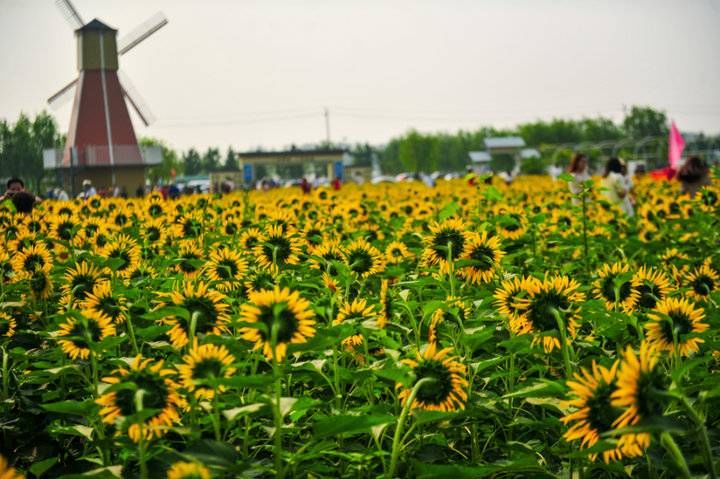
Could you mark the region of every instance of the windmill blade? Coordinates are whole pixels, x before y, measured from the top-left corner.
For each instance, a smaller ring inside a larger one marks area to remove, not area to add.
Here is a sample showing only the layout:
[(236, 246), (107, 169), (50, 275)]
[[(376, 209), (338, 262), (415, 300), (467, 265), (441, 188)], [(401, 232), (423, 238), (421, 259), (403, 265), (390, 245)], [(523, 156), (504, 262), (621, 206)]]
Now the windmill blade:
[(168, 20), (162, 12), (158, 12), (141, 24), (128, 34), (121, 38), (118, 44), (118, 52), (120, 55), (124, 54), (136, 46), (168, 23)]
[(75, 91), (78, 80), (77, 78), (69, 83), (53, 95), (47, 99), (48, 103), (53, 109), (57, 109), (69, 100), (73, 95)]
[(147, 127), (155, 121), (155, 117), (150, 111), (146, 104), (126, 75), (122, 71), (118, 71), (119, 80), (124, 95), (143, 122)]
[(79, 14), (77, 10), (70, 0), (56, 0), (55, 3), (56, 5), (70, 25), (75, 29), (82, 27), (85, 23)]

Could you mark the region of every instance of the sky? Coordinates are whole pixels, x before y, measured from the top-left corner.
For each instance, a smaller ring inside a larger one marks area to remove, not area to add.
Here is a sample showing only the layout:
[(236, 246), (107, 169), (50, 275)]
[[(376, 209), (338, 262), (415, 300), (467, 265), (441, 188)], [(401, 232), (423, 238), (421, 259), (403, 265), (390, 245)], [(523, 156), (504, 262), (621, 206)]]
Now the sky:
[[(120, 59), (120, 66), (158, 119), (146, 128), (133, 116), (137, 135), (158, 137), (177, 149), (233, 146), (236, 150), (275, 149), (325, 141), (327, 107), (331, 141), (380, 144), (411, 129), (427, 132), (470, 130), (485, 126), (509, 127), (528, 120), (604, 116), (619, 121), (628, 105), (648, 105), (665, 110), (682, 131), (720, 132), (720, 0), (224, 0), (72, 0), (85, 22), (95, 17), (118, 29), (121, 37), (159, 10), (168, 17), (170, 23)], [(51, 0), (0, 0), (0, 117), (13, 122), (22, 111), (31, 115), (48, 108), (46, 99), (77, 76), (75, 41), (72, 29)], [(68, 126), (72, 101), (52, 112), (64, 132)]]

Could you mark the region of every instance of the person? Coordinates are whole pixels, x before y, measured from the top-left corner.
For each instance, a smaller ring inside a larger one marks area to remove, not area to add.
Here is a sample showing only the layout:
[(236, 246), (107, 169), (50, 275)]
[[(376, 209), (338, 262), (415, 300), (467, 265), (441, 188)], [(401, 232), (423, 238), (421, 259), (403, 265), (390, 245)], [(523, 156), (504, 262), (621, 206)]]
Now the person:
[(623, 174), (624, 162), (619, 158), (615, 157), (611, 157), (606, 164), (603, 180), (604, 194), (610, 202), (616, 204), (629, 216), (634, 216), (634, 211), (629, 196), (630, 190), (627, 182)]
[(93, 187), (92, 182), (88, 179), (84, 179), (82, 185), (83, 191), (78, 194), (78, 198), (83, 199), (87, 199), (93, 196), (97, 195), (97, 190)]
[[(24, 182), (20, 178), (14, 177), (8, 180), (6, 184), (6, 191), (0, 198), (0, 204), (1, 204), (12, 211), (16, 210), (12, 200), (15, 194), (26, 192)], [(28, 192), (34, 199), (34, 203), (40, 203), (42, 199)]]
[(687, 194), (692, 198), (704, 186), (711, 185), (710, 170), (706, 163), (699, 156), (691, 156), (686, 161), (682, 168), (678, 172), (677, 177), (681, 184), (681, 190), (682, 194)]
[(304, 195), (305, 194), (309, 194), (311, 191), (312, 187), (310, 183), (307, 179), (307, 178), (303, 177), (299, 185)]
[(341, 179), (339, 176), (335, 176), (332, 181), (332, 188), (337, 191), (338, 190), (340, 190), (341, 186)]
[(572, 194), (577, 195), (582, 191), (583, 183), (589, 179), (590, 179), (587, 156), (581, 153), (576, 153), (573, 157), (568, 168), (568, 172), (573, 176), (573, 180), (569, 182), (569, 188)]
[(141, 198), (144, 197), (145, 193), (145, 189), (144, 185), (140, 184), (136, 190), (135, 193), (137, 198)]
[(67, 192), (62, 188), (61, 187), (57, 187), (52, 191), (54, 191), (54, 195), (55, 199), (62, 201), (66, 201), (69, 200), (69, 196)]

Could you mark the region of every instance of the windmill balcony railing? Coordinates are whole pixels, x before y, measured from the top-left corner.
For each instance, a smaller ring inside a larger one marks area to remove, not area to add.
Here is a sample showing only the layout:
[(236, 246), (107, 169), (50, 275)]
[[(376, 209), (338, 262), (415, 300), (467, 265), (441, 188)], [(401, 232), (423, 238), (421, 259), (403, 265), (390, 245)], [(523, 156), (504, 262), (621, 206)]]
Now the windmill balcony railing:
[(72, 167), (146, 166), (159, 164), (162, 160), (162, 147), (154, 146), (139, 147), (135, 145), (114, 145), (111, 151), (109, 146), (89, 146), (79, 149), (50, 149), (44, 151), (44, 169), (69, 168), (72, 160)]

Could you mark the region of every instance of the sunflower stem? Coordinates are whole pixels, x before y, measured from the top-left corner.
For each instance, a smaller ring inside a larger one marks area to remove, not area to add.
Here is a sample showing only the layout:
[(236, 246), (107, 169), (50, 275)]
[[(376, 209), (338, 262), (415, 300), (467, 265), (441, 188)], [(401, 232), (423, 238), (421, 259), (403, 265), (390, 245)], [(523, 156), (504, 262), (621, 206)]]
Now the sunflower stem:
[(9, 399), (9, 355), (6, 349), (3, 346), (2, 351), (2, 381), (3, 399)]
[(130, 338), (134, 356), (136, 356), (140, 354), (135, 334), (134, 327), (132, 323), (133, 319), (129, 314), (126, 320), (128, 334)]
[(680, 395), (679, 398), (680, 402), (696, 425), (696, 429), (706, 467), (707, 467), (711, 479), (716, 479), (717, 477), (708, 434), (705, 422), (698, 412), (694, 408), (687, 397), (684, 395)]
[(582, 212), (583, 243), (584, 256), (585, 270), (586, 277), (589, 277), (590, 273), (589, 256), (589, 252), (587, 232), (587, 195), (589, 191), (587, 187), (583, 187), (581, 192)]
[(274, 392), (273, 411), (275, 431), (274, 432), (274, 444), (275, 474), (276, 478), (283, 479), (284, 473), (282, 462), (282, 430), (283, 420), (280, 406), (282, 395), (282, 377), (277, 357), (277, 339), (280, 325), (276, 317), (272, 324), (271, 335), (272, 367), (274, 382)]
[(422, 386), (436, 381), (435, 378), (426, 377), (421, 379), (415, 384), (402, 409), (394, 434), (392, 446), (391, 459), (390, 467), (386, 476), (389, 479), (395, 478), (395, 473), (400, 452), (402, 448), (401, 439), (405, 421), (411, 409), (417, 395)]
[(685, 459), (677, 444), (669, 432), (661, 432), (660, 439), (661, 443), (668, 453), (670, 454), (682, 475), (683, 478), (690, 479), (691, 475)]
[(572, 377), (572, 370), (570, 358), (570, 345), (567, 340), (564, 321), (560, 313), (557, 309), (553, 308), (551, 310), (555, 318), (559, 330), (561, 346), (561, 351), (563, 358), (564, 367), (565, 371), (565, 375), (568, 379)]

